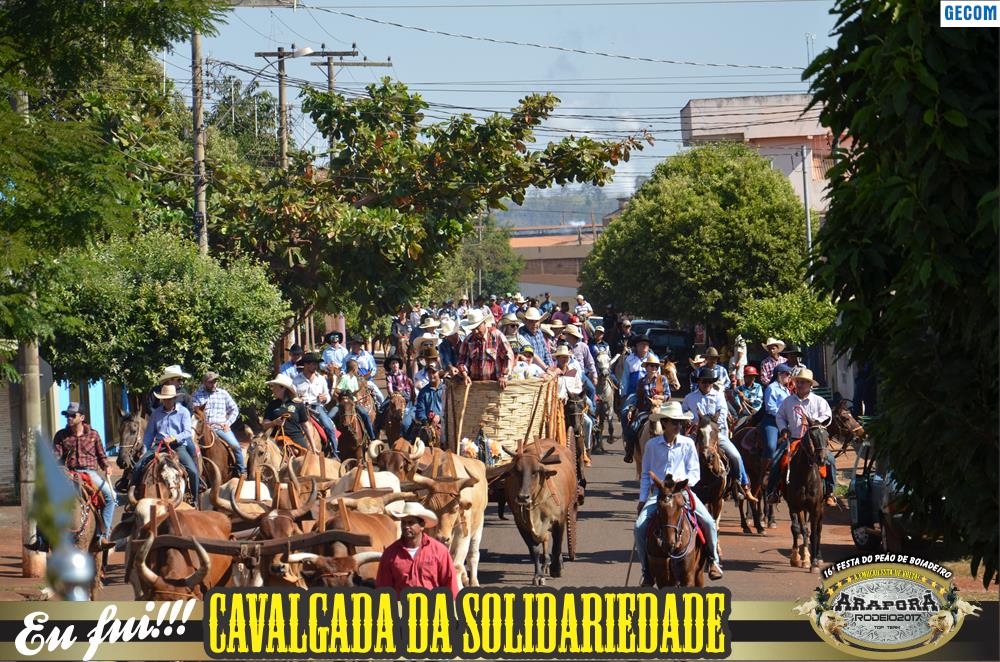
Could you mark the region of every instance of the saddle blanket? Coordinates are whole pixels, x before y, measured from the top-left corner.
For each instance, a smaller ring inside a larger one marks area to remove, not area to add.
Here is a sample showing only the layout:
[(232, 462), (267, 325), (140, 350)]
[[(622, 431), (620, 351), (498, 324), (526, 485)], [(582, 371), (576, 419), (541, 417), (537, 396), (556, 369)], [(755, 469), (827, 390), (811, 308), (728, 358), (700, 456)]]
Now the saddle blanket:
[[(789, 446), (788, 452), (783, 455), (780, 462), (780, 469), (782, 473), (787, 472), (788, 466), (790, 459), (797, 450), (801, 440), (796, 438)], [(820, 476), (825, 479), (827, 476), (827, 465), (824, 463), (820, 465), (819, 470)]]

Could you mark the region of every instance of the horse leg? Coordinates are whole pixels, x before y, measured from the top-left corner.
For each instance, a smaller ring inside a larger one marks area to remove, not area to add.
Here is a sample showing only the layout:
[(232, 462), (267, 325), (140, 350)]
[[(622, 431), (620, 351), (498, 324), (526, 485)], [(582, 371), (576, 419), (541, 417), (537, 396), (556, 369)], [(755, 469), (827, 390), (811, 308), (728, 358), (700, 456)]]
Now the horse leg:
[(753, 515), (753, 506), (747, 500), (738, 501), (738, 507), (742, 532), (747, 535), (751, 534), (751, 530), (747, 522), (746, 511), (750, 510)]
[(812, 555), (812, 563), (809, 571), (819, 567), (822, 562), (820, 550), (820, 544), (822, 527), (823, 509), (822, 504), (818, 508), (814, 509), (812, 519), (810, 544)]
[(790, 565), (793, 567), (800, 567), (800, 558), (798, 542), (801, 528), (799, 521), (799, 512), (790, 510), (790, 517), (791, 523), (790, 525), (792, 537), (791, 553), (790, 558)]

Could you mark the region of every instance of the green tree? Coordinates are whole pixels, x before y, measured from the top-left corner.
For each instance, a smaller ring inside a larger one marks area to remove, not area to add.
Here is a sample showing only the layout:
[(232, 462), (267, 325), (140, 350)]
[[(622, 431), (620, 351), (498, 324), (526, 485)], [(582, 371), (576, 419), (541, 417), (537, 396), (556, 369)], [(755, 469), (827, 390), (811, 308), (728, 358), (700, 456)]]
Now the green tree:
[(448, 261), (428, 295), (433, 301), (459, 297), (463, 292), (475, 297), (480, 293), (479, 272), (483, 272), (481, 290), (484, 295), (517, 291), (525, 260), (511, 249), (509, 230), (499, 225), (493, 217), (487, 217), (464, 237), (454, 259)]
[(649, 180), (637, 191), (622, 214), (597, 241), (581, 270), (582, 289), (598, 303), (610, 303), (639, 315), (686, 323), (705, 322), (713, 335), (727, 328), (726, 315), (738, 310), (743, 301), (795, 290), (804, 280), (801, 263), (805, 250), (805, 227), (803, 210), (787, 179), (753, 150), (739, 142), (699, 146), (658, 164)]
[(232, 260), (225, 269), (213, 258), (200, 255), (196, 243), (167, 233), (149, 233), (134, 239), (116, 238), (85, 251), (78, 251), (66, 256), (59, 267), (55, 295), (67, 304), (73, 315), (63, 320), (50, 340), (42, 345), (42, 353), (51, 364), (56, 377), (81, 380), (103, 378), (121, 382), (137, 393), (150, 387), (158, 371), (165, 365), (180, 363), (197, 375), (211, 368), (222, 374), (227, 386), (237, 394), (252, 395), (263, 391), (262, 375), (270, 374), (271, 345), (278, 337), (288, 310), (265, 270), (245, 260)]
[(821, 119), (842, 141), (837, 164), (830, 172), (830, 207), (817, 241), (821, 260), (814, 265), (815, 283), (835, 300), (842, 322), (834, 329), (837, 346), (859, 363), (871, 362), (879, 376), (879, 418), (868, 429), (875, 448), (892, 466), (895, 478), (917, 500), (930, 504), (944, 497), (945, 533), (973, 555), (973, 573), (984, 563), (984, 583), (996, 578), (998, 551), (998, 435), (994, 413), (1000, 394), (998, 387), (998, 179), (997, 30), (939, 28), (939, 4), (931, 0), (839, 0), (836, 44), (818, 56), (805, 75), (814, 77), (814, 103), (822, 108)]
[(731, 330), (736, 333), (742, 333), (745, 337), (760, 342), (769, 337), (781, 338), (802, 346), (812, 346), (824, 341), (836, 317), (836, 310), (828, 298), (820, 298), (809, 286), (803, 285), (796, 289), (771, 296), (747, 299), (740, 304), (739, 309), (726, 315), (732, 322)]
[[(268, 91), (259, 89), (259, 83), (255, 81), (249, 85), (235, 76), (214, 77), (209, 85), (214, 103), (206, 115), (206, 124), (215, 128), (215, 134), (209, 144), (225, 137), (235, 140), (233, 155), (245, 163), (267, 168), (277, 167), (279, 151), (277, 117), (278, 108), (277, 99)], [(294, 150), (294, 121), (290, 115), (289, 138), (289, 148)]]

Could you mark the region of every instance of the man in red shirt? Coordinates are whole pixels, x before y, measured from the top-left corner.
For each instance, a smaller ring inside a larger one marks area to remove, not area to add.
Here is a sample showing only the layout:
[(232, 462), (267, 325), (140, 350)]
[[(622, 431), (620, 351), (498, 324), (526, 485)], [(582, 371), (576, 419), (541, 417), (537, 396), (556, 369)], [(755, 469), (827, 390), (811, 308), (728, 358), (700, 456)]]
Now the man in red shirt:
[(448, 548), (424, 532), (438, 524), (438, 519), (435, 513), (418, 502), (406, 502), (400, 513), (390, 512), (393, 517), (401, 521), (401, 538), (387, 547), (382, 554), (375, 582), (377, 588), (393, 588), (398, 594), (407, 588), (448, 588), (456, 598), (458, 587), (452, 559)]
[(457, 368), (467, 381), (482, 381), (489, 380), (498, 381), (501, 388), (505, 388), (507, 377), (513, 363), (514, 355), (509, 343), (503, 333), (494, 326), (487, 324), (486, 315), (474, 309), (461, 324), (468, 335), (459, 348)]
[(108, 461), (102, 441), (98, 432), (85, 423), (85, 416), (76, 402), (71, 402), (68, 408), (63, 413), (67, 421), (66, 427), (58, 431), (53, 440), (53, 451), (67, 470), (87, 474), (93, 486), (101, 491), (104, 501), (102, 513), (103, 529), (100, 536), (101, 545), (105, 547), (111, 546), (108, 542), (113, 524), (116, 496), (108, 479)]

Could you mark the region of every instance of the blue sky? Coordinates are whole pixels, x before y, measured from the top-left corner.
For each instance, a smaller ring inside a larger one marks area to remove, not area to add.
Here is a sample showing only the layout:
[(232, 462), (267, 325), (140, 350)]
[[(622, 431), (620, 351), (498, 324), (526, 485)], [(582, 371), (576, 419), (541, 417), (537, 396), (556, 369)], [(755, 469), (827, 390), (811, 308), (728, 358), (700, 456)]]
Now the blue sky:
[[(828, 13), (833, 1), (800, 0), (769, 2), (701, 2), (649, 4), (652, 0), (609, 1), (585, 0), (560, 7), (538, 6), (567, 0), (311, 0), (306, 8), (242, 8), (231, 11), (217, 36), (203, 39), (203, 56), (259, 69), (264, 63), (252, 53), (289, 45), (348, 49), (353, 41), (370, 60), (392, 59), (392, 68), (345, 68), (338, 71), (338, 86), (353, 92), (385, 74), (403, 81), (434, 103), (490, 109), (510, 109), (525, 93), (552, 91), (563, 100), (556, 113), (569, 116), (550, 121), (539, 140), (557, 139), (566, 130), (594, 132), (596, 138), (647, 127), (658, 142), (620, 170), (608, 192), (629, 193), (637, 177), (679, 148), (679, 110), (690, 98), (806, 91), (798, 70), (712, 67), (645, 62), (462, 39), (372, 23), (325, 11), (321, 8), (440, 31), (664, 60), (803, 67), (806, 61), (806, 33), (815, 34), (815, 53), (829, 45), (834, 18)], [(166, 56), (168, 72), (189, 96), (190, 44), (181, 42)], [(287, 60), (288, 76), (325, 85), (325, 70), (308, 64), (318, 58)], [(297, 140), (321, 148), (322, 139), (307, 120), (297, 130)], [(455, 111), (436, 107), (430, 114), (442, 116)], [(296, 90), (291, 91), (292, 112), (297, 112)], [(502, 6), (461, 8), (457, 4)], [(506, 8), (504, 4), (532, 5)]]

